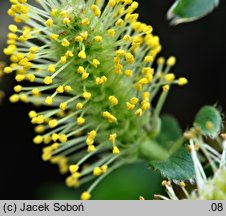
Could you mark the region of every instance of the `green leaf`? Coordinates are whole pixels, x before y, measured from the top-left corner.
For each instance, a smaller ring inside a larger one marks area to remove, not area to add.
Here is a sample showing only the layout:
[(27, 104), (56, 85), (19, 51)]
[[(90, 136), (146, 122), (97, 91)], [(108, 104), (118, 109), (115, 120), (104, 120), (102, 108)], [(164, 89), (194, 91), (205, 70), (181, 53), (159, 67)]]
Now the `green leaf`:
[(194, 125), (197, 129), (197, 126), (201, 131), (202, 135), (214, 138), (215, 137), (220, 133), (221, 128), (222, 124), (222, 120), (220, 112), (214, 107), (212, 106), (204, 106), (198, 113), (195, 118), (195, 122)]
[(213, 11), (215, 7), (217, 7), (220, 1), (221, 0), (177, 0), (169, 10), (167, 14), (168, 19), (171, 20), (171, 24), (176, 25), (181, 23), (193, 21), (201, 18), (205, 16), (209, 13)]
[(178, 150), (170, 157), (166, 160), (162, 161), (151, 161), (150, 164), (152, 166), (156, 169), (160, 171), (161, 174), (169, 179), (174, 180), (188, 180), (192, 178), (194, 178), (194, 169), (192, 160), (190, 155), (186, 149), (186, 148), (183, 147)]
[(177, 120), (172, 116), (168, 115), (165, 115), (161, 117), (161, 131), (159, 135), (156, 139), (156, 140), (160, 145), (166, 147), (164, 148), (170, 149), (175, 143), (182, 135), (182, 131)]

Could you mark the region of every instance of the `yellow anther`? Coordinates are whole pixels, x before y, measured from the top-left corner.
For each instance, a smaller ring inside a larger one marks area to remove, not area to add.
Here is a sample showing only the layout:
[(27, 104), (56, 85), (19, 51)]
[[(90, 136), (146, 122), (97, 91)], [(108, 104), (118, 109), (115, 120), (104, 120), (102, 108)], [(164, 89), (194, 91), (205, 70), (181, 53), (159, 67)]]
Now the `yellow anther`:
[(40, 92), (39, 88), (35, 88), (33, 89), (32, 90), (32, 94), (36, 96), (39, 95)]
[(92, 12), (93, 10), (94, 15), (99, 17), (101, 14), (101, 12), (98, 6), (94, 4), (91, 6)]
[(186, 78), (182, 77), (178, 79), (178, 85), (182, 86), (187, 84), (188, 82), (188, 80)]
[[(44, 145), (45, 144), (49, 144), (52, 140), (51, 141), (51, 136), (47, 135), (43, 138)], [(44, 128), (45, 131), (45, 127), (42, 125), (37, 126), (40, 127), (40, 126)]]
[(118, 104), (118, 99), (114, 96), (109, 96), (109, 99), (108, 97), (110, 104), (114, 106)]
[(32, 53), (36, 53), (38, 51), (38, 47), (32, 47), (28, 50)]
[(75, 55), (71, 52), (73, 51), (68, 50), (65, 54), (65, 56), (69, 57), (73, 57)]
[(106, 76), (102, 76), (101, 78), (104, 84), (105, 83), (107, 82), (107, 77)]
[(83, 37), (79, 35), (80, 36), (76, 36), (75, 39), (76, 42), (83, 42)]
[(142, 116), (143, 111), (142, 110), (140, 107), (137, 111), (136, 109), (135, 115), (139, 117)]
[(67, 61), (67, 56), (62, 56), (60, 59), (60, 63), (63, 64), (65, 64)]
[(52, 105), (53, 101), (52, 97), (51, 96), (47, 96), (45, 100), (45, 103), (48, 105)]
[(100, 64), (99, 60), (95, 59), (94, 58), (92, 62), (94, 67), (97, 68), (99, 66), (97, 65), (101, 65)]
[(10, 67), (5, 67), (4, 69), (4, 73), (8, 74), (13, 72), (13, 69)]
[(125, 55), (126, 61), (130, 64), (134, 63), (134, 56), (130, 53), (126, 53)]
[(161, 186), (166, 186), (167, 185), (167, 181), (165, 180), (163, 180), (161, 184), (163, 185)]
[(121, 18), (120, 19), (116, 21), (115, 26), (119, 26), (119, 27), (123, 26), (124, 22)]
[(72, 91), (72, 87), (70, 85), (66, 85), (64, 88), (65, 92), (70, 93)]
[(77, 172), (79, 170), (79, 166), (76, 164), (72, 164), (74, 165), (70, 165), (69, 168), (69, 169), (72, 174)]
[(50, 64), (48, 67), (48, 72), (53, 73), (56, 71), (56, 65), (54, 64)]
[(70, 15), (69, 14), (68, 11), (62, 10), (60, 13), (61, 17), (65, 17)]
[(142, 70), (142, 74), (147, 76), (148, 75), (153, 75), (154, 73), (154, 69), (149, 67), (143, 67)]
[(27, 95), (25, 94), (21, 94), (20, 96), (20, 100), (25, 103), (28, 103), (29, 101), (29, 99)]
[(85, 100), (89, 100), (91, 96), (92, 96), (90, 92), (85, 92), (84, 91), (83, 96), (85, 99)]
[(88, 32), (86, 31), (82, 32), (81, 31), (80, 36), (84, 39), (82, 40), (86, 40), (88, 37)]
[(109, 0), (109, 4), (108, 2), (109, 6), (114, 7), (116, 4), (116, 0)]
[(113, 153), (114, 155), (118, 155), (120, 152), (119, 148), (116, 146), (114, 146), (113, 149)]
[(54, 17), (57, 15), (58, 11), (58, 9), (52, 9), (50, 13), (51, 16)]
[(67, 108), (67, 103), (66, 102), (62, 102), (61, 104), (60, 102), (59, 108), (63, 111), (65, 111)]
[(150, 83), (149, 82), (147, 78), (141, 78), (139, 81), (140, 84), (143, 85)]
[(157, 61), (157, 62), (159, 65), (163, 65), (165, 62), (165, 61), (164, 57), (159, 57)]
[(143, 92), (142, 97), (144, 99), (148, 99), (149, 101), (150, 93), (148, 92)]
[(35, 54), (34, 53), (30, 53), (30, 51), (27, 55), (28, 60), (30, 61), (35, 59)]
[(88, 133), (88, 137), (92, 138), (93, 140), (96, 136), (97, 132), (94, 130), (93, 130)]
[(84, 80), (88, 78), (90, 74), (85, 72), (82, 74), (82, 80)]
[(8, 39), (15, 40), (17, 39), (17, 35), (13, 33), (9, 33), (8, 35)]
[(106, 173), (108, 169), (108, 165), (104, 164), (105, 165), (101, 166), (102, 173)]
[(128, 110), (133, 110), (135, 107), (135, 105), (128, 102), (127, 101), (126, 106)]
[(89, 19), (88, 18), (84, 18), (83, 20), (82, 18), (81, 25), (84, 26), (91, 24), (90, 23)]
[(60, 37), (59, 36), (58, 34), (51, 34), (50, 37), (50, 39), (55, 40), (56, 40)]
[(72, 177), (76, 179), (80, 177), (82, 175), (78, 172), (76, 172), (72, 174)]
[(95, 40), (96, 42), (100, 42), (104, 39), (100, 36), (95, 36)]
[(167, 62), (167, 66), (174, 66), (176, 62), (176, 58), (173, 56), (172, 56), (168, 58)]
[(141, 109), (144, 110), (144, 111), (149, 109), (150, 107), (150, 103), (146, 101), (143, 101), (142, 104)]
[(115, 64), (115, 74), (119, 75), (122, 74), (123, 65), (121, 64)]
[(25, 79), (25, 75), (21, 74), (17, 74), (19, 75), (16, 75), (15, 80), (18, 82), (20, 82), (24, 80)]
[(18, 85), (14, 87), (14, 91), (18, 93), (22, 91), (22, 86), (20, 85)]
[(78, 67), (77, 71), (79, 74), (83, 74), (85, 71), (84, 67), (83, 66), (79, 66), (79, 69)]
[(18, 94), (13, 94), (12, 97), (11, 95), (9, 99), (11, 103), (15, 103), (19, 101), (20, 98)]
[(186, 185), (184, 181), (181, 181), (180, 183), (180, 187), (185, 187)]
[(60, 134), (59, 136), (59, 140), (62, 144), (63, 143), (67, 141), (67, 136), (64, 134)]
[(176, 76), (172, 73), (168, 73), (170, 74), (166, 74), (164, 78), (166, 82), (170, 82), (174, 81), (175, 77)]
[(81, 200), (90, 200), (91, 196), (92, 195), (88, 192), (83, 192), (81, 195)]
[(97, 77), (96, 80), (96, 84), (99, 85), (103, 84), (103, 82), (101, 78), (99, 77)]
[(130, 103), (134, 105), (136, 105), (139, 101), (139, 99), (135, 97), (133, 97), (132, 99), (131, 97)]
[(94, 141), (94, 139), (88, 136), (86, 140), (86, 144), (89, 145), (93, 145)]
[(45, 130), (45, 126), (41, 125), (39, 125), (35, 127), (35, 132), (39, 134), (43, 133)]
[(60, 143), (55, 143), (51, 145), (51, 149), (54, 150), (58, 149), (60, 145), (58, 144)]
[(16, 33), (18, 31), (18, 27), (15, 25), (9, 25), (9, 27), (8, 27), (11, 32)]
[(77, 110), (81, 110), (83, 108), (83, 104), (80, 102), (76, 104), (76, 108)]
[(131, 40), (131, 36), (130, 35), (126, 35), (122, 38), (127, 42), (130, 42)]
[[(120, 49), (116, 51), (117, 56), (119, 57), (123, 57), (125, 54), (126, 53), (125, 50)], [(119, 59), (120, 61), (120, 58)], [(118, 63), (119, 63), (119, 62), (118, 61)]]
[(110, 37), (114, 37), (115, 33), (116, 33), (114, 29), (110, 29), (108, 30), (108, 34)]
[(53, 21), (50, 17), (50, 19), (49, 19), (44, 23), (49, 27), (51, 27), (53, 25)]
[(144, 60), (146, 62), (153, 62), (154, 59), (153, 56), (146, 56)]
[(93, 175), (96, 176), (100, 176), (102, 173), (102, 171), (100, 167), (95, 167), (93, 170)]
[(78, 117), (77, 119), (77, 123), (78, 125), (82, 125), (85, 124), (85, 119), (82, 117)]
[(66, 17), (63, 19), (63, 23), (66, 25), (69, 25), (71, 21), (70, 20), (68, 17)]
[(36, 112), (32, 110), (33, 111), (28, 112), (30, 113), (28, 114), (31, 119), (36, 117), (37, 115), (37, 113)]
[(50, 120), (48, 124), (50, 128), (54, 128), (58, 125), (58, 121), (55, 119), (51, 119), (53, 120)]
[(64, 87), (61, 85), (57, 87), (56, 92), (59, 93), (64, 93)]
[(39, 135), (35, 137), (34, 136), (33, 142), (36, 144), (41, 144), (43, 141), (43, 137)]
[(43, 161), (47, 161), (51, 159), (52, 155), (51, 152), (46, 152), (48, 153), (43, 153), (42, 155), (42, 159)]
[(87, 151), (90, 153), (95, 151), (96, 149), (94, 145), (89, 145)]
[(44, 120), (44, 116), (42, 115), (38, 115), (40, 116), (37, 116), (35, 120), (37, 124), (43, 124), (45, 119)]
[(134, 1), (131, 5), (132, 6), (130, 6), (132, 10), (136, 10), (137, 9), (139, 5), (138, 2)]
[(167, 92), (168, 90), (169, 92), (170, 86), (169, 85), (165, 85), (162, 87), (163, 91)]
[(66, 47), (70, 46), (70, 42), (65, 38), (64, 38), (61, 44), (62, 46)]
[(108, 112), (106, 111), (104, 112), (103, 113), (103, 117), (107, 119), (109, 123), (112, 123), (117, 122), (117, 118)]
[(44, 83), (44, 84), (48, 85), (52, 84), (53, 81), (51, 77), (50, 76), (46, 76), (43, 81)]
[(55, 133), (53, 135), (52, 133), (51, 139), (55, 142), (59, 139), (59, 135)]
[(72, 176), (68, 176), (65, 181), (65, 183), (67, 187), (78, 187), (79, 186), (79, 182), (77, 178), (75, 178)]
[(33, 142), (36, 144), (41, 144), (43, 141), (43, 137), (39, 135), (37, 136), (33, 139)]
[(83, 51), (81, 51), (78, 53), (78, 57), (82, 59), (86, 59), (86, 55), (85, 51), (81, 50)]
[(125, 75), (128, 77), (131, 77), (133, 73), (132, 70), (128, 69), (125, 71)]
[(110, 140), (113, 144), (114, 146), (116, 141), (117, 135), (115, 132), (114, 134), (110, 134), (109, 137), (109, 142)]

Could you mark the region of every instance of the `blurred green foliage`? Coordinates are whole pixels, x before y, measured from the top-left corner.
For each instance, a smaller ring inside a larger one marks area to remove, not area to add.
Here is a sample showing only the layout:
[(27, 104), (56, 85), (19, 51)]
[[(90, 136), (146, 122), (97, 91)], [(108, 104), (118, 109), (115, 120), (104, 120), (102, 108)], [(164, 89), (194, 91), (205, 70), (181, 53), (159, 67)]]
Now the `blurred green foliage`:
[[(158, 193), (164, 194), (163, 189), (161, 185), (161, 175), (147, 168), (147, 165), (142, 162), (138, 163), (124, 166), (112, 173), (108, 176), (97, 186), (92, 195), (92, 199), (97, 200), (138, 200), (140, 195), (148, 199), (153, 199), (153, 195)], [(36, 192), (36, 199), (43, 199), (58, 200), (56, 199), (65, 200), (74, 200), (79, 199), (81, 192), (87, 187), (85, 185), (78, 189), (70, 189), (63, 185), (62, 182), (58, 183), (53, 182), (49, 182), (39, 187)]]

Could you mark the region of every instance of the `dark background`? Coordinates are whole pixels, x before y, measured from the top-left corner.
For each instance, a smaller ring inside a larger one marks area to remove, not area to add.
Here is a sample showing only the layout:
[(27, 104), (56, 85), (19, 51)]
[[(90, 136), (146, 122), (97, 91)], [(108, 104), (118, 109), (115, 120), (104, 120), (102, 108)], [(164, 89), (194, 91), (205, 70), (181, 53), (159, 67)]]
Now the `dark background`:
[[(174, 0), (137, 0), (140, 4), (139, 12), (140, 14), (140, 20), (152, 25), (154, 29), (155, 34), (159, 35), (163, 46), (163, 50), (161, 54), (164, 56), (176, 55), (177, 59), (177, 63), (173, 70), (177, 76), (186, 76), (189, 80), (189, 84), (185, 87), (174, 87), (171, 91), (164, 108), (164, 112), (172, 114), (177, 118), (184, 129), (192, 123), (196, 113), (201, 106), (208, 104), (217, 104), (226, 114), (226, 99), (225, 95), (226, 67), (225, 53), (226, 45), (226, 1), (222, 0), (219, 8), (206, 17), (196, 22), (180, 25), (175, 27), (171, 27), (166, 19), (166, 12)], [(41, 149), (31, 143), (34, 135), (33, 128), (27, 116), (28, 111), (33, 107), (29, 105), (19, 104), (10, 104), (6, 98), (0, 107), (0, 199), (31, 199), (54, 198), (63, 198), (63, 193), (66, 193), (65, 198), (77, 198), (71, 190), (66, 192), (62, 187), (57, 185), (63, 185), (63, 179), (58, 173), (57, 168), (41, 161), (40, 157), (41, 153)], [(101, 185), (99, 191), (102, 186), (102, 194), (96, 195), (96, 199), (137, 199), (138, 195), (146, 194), (150, 199), (154, 190), (156, 192), (161, 191), (155, 182), (161, 177), (149, 173), (145, 165), (137, 165), (125, 167), (110, 177)], [(0, 32), (1, 50), (3, 49), (8, 25), (11, 22), (6, 14), (8, 6), (8, 1), (2, 0), (0, 3)], [(14, 83), (13, 77), (6, 76), (0, 84), (0, 88), (5, 90), (7, 97), (14, 92), (12, 91)], [(119, 190), (112, 194), (106, 192), (107, 188), (117, 186), (110, 180), (118, 177), (124, 175), (125, 182)], [(125, 191), (122, 188), (129, 184), (135, 192)], [(0, 52), (2, 60), (4, 58), (2, 52)], [(148, 185), (141, 188), (142, 184)], [(57, 195), (51, 197), (51, 193)], [(49, 196), (42, 195), (47, 193)]]

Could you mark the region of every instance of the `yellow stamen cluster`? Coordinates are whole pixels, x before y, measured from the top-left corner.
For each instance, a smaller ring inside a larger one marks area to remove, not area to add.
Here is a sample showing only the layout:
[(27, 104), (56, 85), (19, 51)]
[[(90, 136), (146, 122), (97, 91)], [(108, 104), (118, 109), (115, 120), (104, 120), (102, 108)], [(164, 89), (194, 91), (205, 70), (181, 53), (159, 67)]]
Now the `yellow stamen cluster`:
[[(131, 0), (109, 0), (92, 3), (85, 1), (79, 1), (79, 7), (66, 1), (63, 3), (53, 0), (51, 4), (47, 1), (39, 1), (41, 8), (32, 6), (24, 0), (11, 0), (12, 5), (7, 13), (14, 18), (16, 23), (24, 22), (24, 26), (20, 28), (13, 24), (9, 25), (8, 44), (4, 50), (5, 54), (10, 56), (11, 64), (3, 69), (4, 73), (10, 73), (15, 72), (15, 80), (20, 83), (14, 87), (15, 93), (9, 98), (12, 103), (20, 101), (46, 106), (46, 110), (38, 112), (34, 111), (29, 112), (31, 123), (35, 125), (35, 131), (39, 134), (33, 139), (34, 143), (47, 145), (43, 150), (42, 159), (58, 165), (62, 174), (70, 171), (70, 175), (66, 180), (66, 184), (70, 187), (77, 187), (91, 172), (95, 177), (107, 173), (108, 168), (113, 169), (118, 163), (115, 159), (125, 155), (133, 148), (124, 147), (140, 141), (150, 133), (146, 129), (147, 119), (151, 118), (152, 123), (151, 103), (161, 88), (164, 93), (168, 91), (171, 85), (176, 84), (181, 86), (187, 84), (187, 78), (176, 79), (175, 75), (170, 72), (171, 67), (176, 63), (175, 57), (170, 57), (166, 62), (162, 57), (157, 60), (157, 68), (153, 68), (153, 63), (161, 49), (159, 38), (152, 33), (152, 27), (138, 21), (138, 14), (133, 12), (138, 8), (138, 2)], [(82, 194), (81, 198), (86, 200), (91, 198), (89, 190)]]

